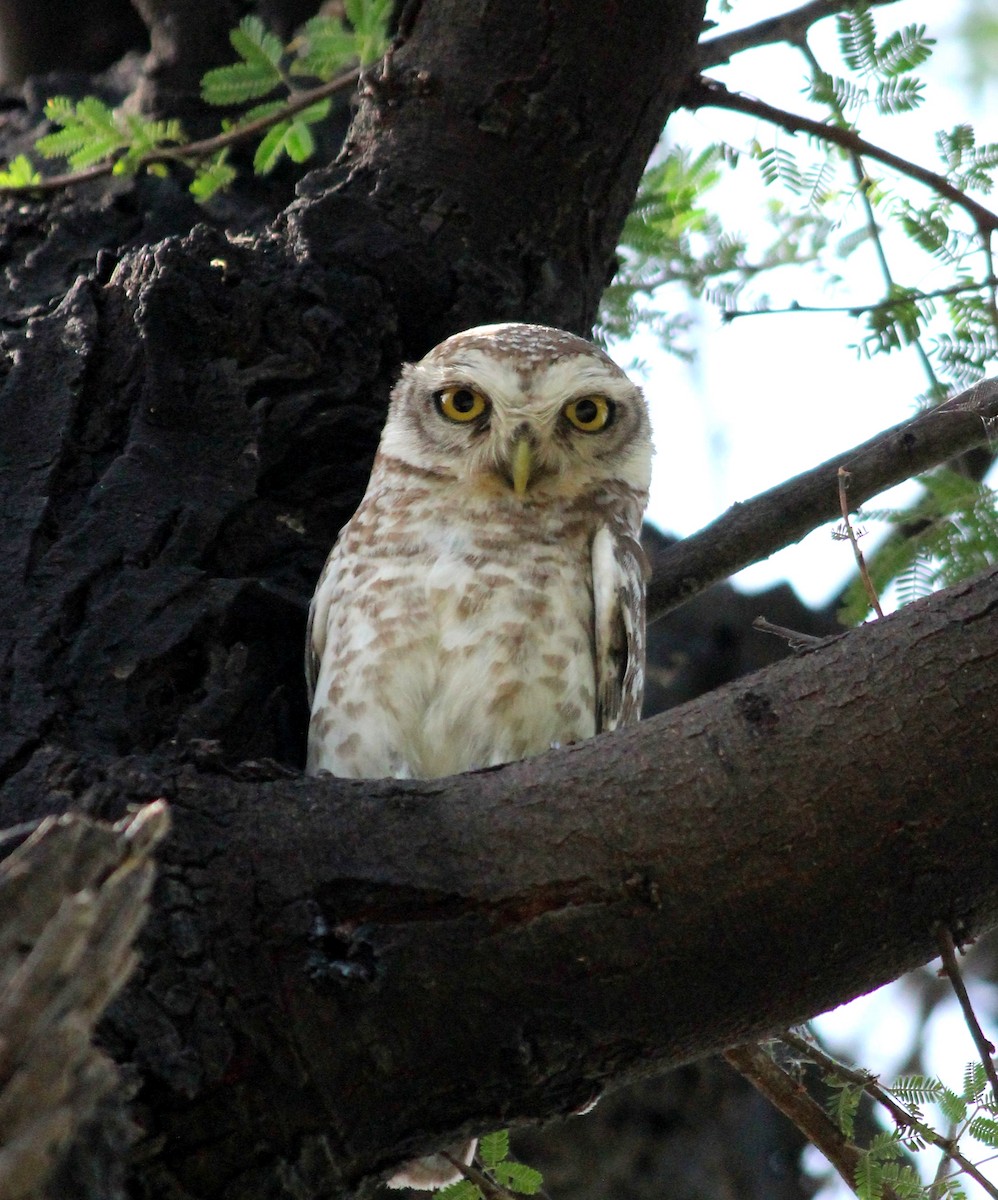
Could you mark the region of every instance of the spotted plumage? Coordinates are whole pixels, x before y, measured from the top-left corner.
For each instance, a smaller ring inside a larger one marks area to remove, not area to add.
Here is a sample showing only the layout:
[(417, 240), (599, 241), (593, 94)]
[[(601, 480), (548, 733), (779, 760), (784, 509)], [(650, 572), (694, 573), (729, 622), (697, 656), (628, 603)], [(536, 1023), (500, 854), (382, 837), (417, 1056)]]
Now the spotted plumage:
[[(538, 325), (506, 324), (480, 327), (449, 338), (404, 372), (395, 388), (366, 495), (330, 553), (311, 604), (306, 664), (312, 704), (307, 770), (352, 777), (431, 778), (515, 760), (630, 723), (639, 716), (644, 674), (644, 559), (637, 540), (649, 482), (651, 447), (647, 409), (640, 391), (600, 349), (573, 335)], [(390, 1182), (434, 1187), (450, 1167), (418, 1181), (422, 1159)]]

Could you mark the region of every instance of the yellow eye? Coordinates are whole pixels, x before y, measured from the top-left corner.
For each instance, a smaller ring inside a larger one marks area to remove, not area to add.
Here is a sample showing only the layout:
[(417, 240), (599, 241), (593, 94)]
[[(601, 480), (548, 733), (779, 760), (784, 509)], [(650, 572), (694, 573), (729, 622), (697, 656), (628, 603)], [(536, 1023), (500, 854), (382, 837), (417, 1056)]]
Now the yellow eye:
[(488, 402), (483, 395), (469, 388), (463, 387), (451, 387), (436, 393), (435, 400), (439, 412), (449, 420), (457, 422), (470, 422), (481, 416), (488, 409)]
[(563, 411), (565, 417), (573, 426), (581, 431), (589, 433), (601, 431), (611, 423), (614, 413), (614, 403), (601, 395), (594, 395), (571, 401), (565, 407)]

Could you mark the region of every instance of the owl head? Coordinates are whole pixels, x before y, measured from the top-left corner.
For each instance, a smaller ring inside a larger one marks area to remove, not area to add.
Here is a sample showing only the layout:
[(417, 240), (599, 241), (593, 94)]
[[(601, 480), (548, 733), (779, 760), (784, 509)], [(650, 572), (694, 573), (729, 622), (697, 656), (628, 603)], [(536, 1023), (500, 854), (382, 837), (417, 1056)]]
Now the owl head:
[(476, 327), (447, 338), (416, 363), (406, 365), (393, 392), (378, 456), (396, 459), (429, 474), (518, 499), (578, 498), (613, 480), (643, 494), (648, 491), (652, 450), (647, 406), (641, 392), (611, 359), (590, 342), (558, 329), (528, 324), (508, 323)]

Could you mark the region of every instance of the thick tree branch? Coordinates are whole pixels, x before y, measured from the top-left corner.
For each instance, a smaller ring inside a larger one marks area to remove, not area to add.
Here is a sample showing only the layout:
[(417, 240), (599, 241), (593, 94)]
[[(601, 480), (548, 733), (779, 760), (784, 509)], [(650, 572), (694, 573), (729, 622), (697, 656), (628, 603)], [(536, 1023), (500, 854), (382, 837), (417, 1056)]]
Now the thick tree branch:
[(692, 110), (704, 107), (717, 107), (761, 118), (793, 133), (802, 132), (842, 147), (853, 154), (877, 161), (926, 186), (968, 214), (983, 235), (998, 230), (998, 215), (974, 199), (944, 176), (866, 140), (850, 129), (781, 109), (756, 98), (732, 91), (718, 81), (700, 76), (691, 82), (683, 96), (683, 104)]
[(998, 919), (998, 867), (988, 826), (998, 754), (990, 719), (998, 701), (998, 576), (998, 570), (633, 729), (507, 767), (434, 782), (267, 778), (264, 770), (137, 759), (103, 767), (59, 751), (37, 756), (29, 769), (55, 806), (80, 805), (107, 816), (139, 797), (162, 793), (172, 801), (176, 831), (165, 851), (160, 909), (145, 944), (145, 972), (109, 1026), (110, 1045), (127, 1060), (151, 1022), (169, 1052), (146, 1067), (174, 1099), (157, 1107), (157, 1133), (167, 1137), (174, 1175), (193, 1195), (208, 1196), (246, 1167), (224, 1156), (236, 1126), (255, 1143), (259, 1160), (295, 1169), (323, 1155), (325, 1176), (344, 1191), (410, 1153), (513, 1119), (569, 1110), (612, 1083), (791, 1025), (934, 956), (937, 921), (966, 938)]
[(848, 495), (854, 509), (876, 494), (993, 437), (998, 413), (998, 379), (982, 381), (947, 401), (743, 503), (737, 503), (713, 523), (656, 556), (648, 599), (650, 619), (655, 619), (712, 584), (800, 539), (814, 528), (839, 516), (838, 471), (843, 467), (850, 473)]

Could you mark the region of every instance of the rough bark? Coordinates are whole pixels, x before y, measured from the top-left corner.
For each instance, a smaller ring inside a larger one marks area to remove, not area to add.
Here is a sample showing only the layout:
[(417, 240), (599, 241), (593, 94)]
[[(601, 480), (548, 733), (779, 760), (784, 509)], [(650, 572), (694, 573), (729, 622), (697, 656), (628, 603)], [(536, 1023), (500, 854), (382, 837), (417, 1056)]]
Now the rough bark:
[[(73, 815), (47, 818), (0, 866), (0, 1051), (0, 1178), (4, 1200), (40, 1200), (66, 1196), (73, 1146), (83, 1134), (104, 1139), (119, 1113), (109, 1108), (97, 1132), (97, 1111), (121, 1090), (114, 1064), (92, 1044), (94, 1030), (109, 1001), (121, 988), (137, 963), (133, 941), (148, 912), (148, 897), (154, 873), (150, 853), (165, 834), (169, 823), (165, 805), (160, 800), (113, 828)], [(127, 1120), (117, 1119), (118, 1144), (109, 1148), (108, 1175), (99, 1194), (102, 1200), (115, 1200), (124, 1194), (124, 1153), (134, 1134)], [(7, 840), (28, 836), (23, 828)]]
[(780, 1028), (879, 984), (934, 955), (937, 921), (968, 937), (993, 923), (998, 913), (992, 794), (998, 751), (988, 734), (998, 688), (998, 571), (977, 583), (953, 590), (627, 731), (520, 764), (434, 783), (263, 777), (266, 768), (119, 761), (103, 765), (55, 748), (36, 755), (25, 772), (42, 802), (111, 816), (130, 802), (162, 794), (172, 802), (176, 828), (163, 855), (164, 885), (148, 936), (142, 982), (115, 1008), (106, 1033), (117, 1057), (141, 1064), (149, 1133), (167, 1136), (171, 1155), (149, 1175), (152, 1193), (169, 1177), (193, 1196), (253, 1195), (263, 1178), (283, 1178), (309, 1196), (362, 1189), (394, 1161), (464, 1131), (571, 1110), (605, 1087)]

